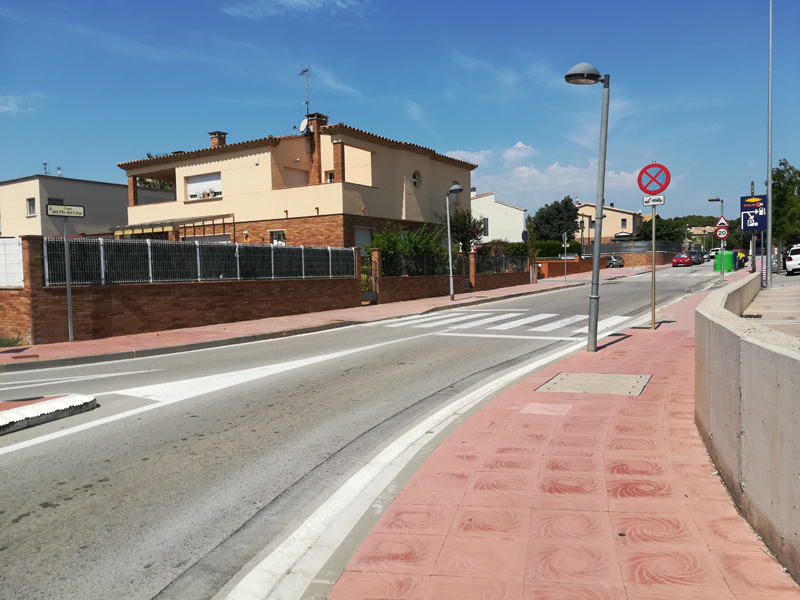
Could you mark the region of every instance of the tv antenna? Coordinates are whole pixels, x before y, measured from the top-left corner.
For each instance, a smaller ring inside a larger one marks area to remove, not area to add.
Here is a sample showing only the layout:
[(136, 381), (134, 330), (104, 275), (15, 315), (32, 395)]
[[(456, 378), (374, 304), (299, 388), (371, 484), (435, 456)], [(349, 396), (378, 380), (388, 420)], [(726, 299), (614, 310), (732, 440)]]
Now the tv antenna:
[(306, 108), (305, 116), (307, 117), (310, 112), (309, 89), (309, 75), (310, 71), (308, 66), (304, 66), (303, 70), (298, 75), (305, 76), (306, 88), (306, 100), (305, 104)]
[(47, 161), (43, 162), (44, 175), (48, 175), (47, 170)]

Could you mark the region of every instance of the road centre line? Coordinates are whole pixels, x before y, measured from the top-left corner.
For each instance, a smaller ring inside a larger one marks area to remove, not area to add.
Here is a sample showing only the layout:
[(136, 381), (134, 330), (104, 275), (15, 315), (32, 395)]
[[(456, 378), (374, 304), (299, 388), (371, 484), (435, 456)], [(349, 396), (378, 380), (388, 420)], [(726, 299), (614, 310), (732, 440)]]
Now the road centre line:
[(155, 403), (77, 426), (0, 448), (0, 456), (27, 448), (140, 414), (215, 391), (230, 387), (276, 374), (357, 353), (425, 337), (432, 335), (426, 333), (400, 339), (288, 362), (215, 375), (176, 381), (104, 393), (103, 395), (118, 394), (138, 397), (155, 401)]

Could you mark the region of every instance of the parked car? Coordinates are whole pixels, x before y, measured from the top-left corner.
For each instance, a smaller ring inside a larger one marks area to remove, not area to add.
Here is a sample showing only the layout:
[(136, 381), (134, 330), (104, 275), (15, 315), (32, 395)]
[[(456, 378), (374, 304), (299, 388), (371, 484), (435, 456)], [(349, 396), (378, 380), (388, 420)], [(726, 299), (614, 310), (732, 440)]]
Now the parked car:
[(686, 252), (686, 253), (690, 258), (693, 264), (702, 264), (703, 260), (699, 252), (697, 251), (691, 250)]
[(616, 255), (606, 256), (606, 264), (607, 268), (620, 267), (624, 267), (624, 258), (620, 256)]
[(678, 253), (672, 260), (672, 267), (681, 266), (692, 266), (693, 262), (691, 258), (688, 254), (682, 253)]
[(709, 253), (711, 259), (714, 259), (717, 254), (720, 250), (720, 248), (711, 248), (710, 252)]
[(702, 256), (703, 256), (704, 262), (708, 262), (711, 258), (709, 252), (707, 251), (703, 251), (705, 252), (701, 252)]
[(790, 248), (786, 256), (785, 263), (785, 267), (787, 275), (791, 275), (795, 273), (800, 272), (800, 246), (795, 246)]

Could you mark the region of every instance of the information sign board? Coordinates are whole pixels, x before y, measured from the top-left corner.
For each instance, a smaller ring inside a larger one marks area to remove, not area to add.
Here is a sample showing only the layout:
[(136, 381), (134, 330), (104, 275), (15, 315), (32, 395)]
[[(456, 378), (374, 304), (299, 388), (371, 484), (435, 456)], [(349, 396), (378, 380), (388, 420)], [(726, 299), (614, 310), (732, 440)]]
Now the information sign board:
[(757, 231), (766, 229), (766, 211), (767, 195), (761, 195), (759, 196), (748, 196), (740, 197), (741, 202), (740, 221), (742, 231)]
[(82, 218), (84, 217), (84, 206), (78, 206), (56, 205), (48, 204), (46, 207), (47, 216), (75, 217)]

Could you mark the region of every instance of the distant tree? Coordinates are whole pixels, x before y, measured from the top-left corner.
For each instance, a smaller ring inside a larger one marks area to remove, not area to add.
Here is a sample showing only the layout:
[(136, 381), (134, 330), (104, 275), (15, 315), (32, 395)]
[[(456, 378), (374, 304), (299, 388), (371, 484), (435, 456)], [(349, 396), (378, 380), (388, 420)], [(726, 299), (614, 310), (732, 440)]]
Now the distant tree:
[[(684, 218), (676, 218), (672, 219), (656, 219), (656, 240), (675, 243), (681, 243), (685, 239), (687, 223)], [(647, 221), (641, 223), (636, 232), (637, 239), (648, 240), (652, 239), (652, 221)]]
[(578, 218), (578, 209), (574, 201), (569, 195), (560, 201), (545, 205), (538, 209), (532, 219), (533, 227), (528, 229), (529, 235), (533, 232), (537, 241), (561, 241), (563, 233), (567, 233), (568, 239), (572, 240), (579, 229)]
[[(470, 252), (474, 244), (479, 243), (484, 233), (483, 219), (479, 214), (476, 218), (470, 210), (464, 210), (457, 207), (452, 207), (450, 214), (450, 220), (451, 236), (452, 240), (460, 246), (462, 252)], [(435, 212), (435, 217), (440, 220), (442, 224), (446, 224), (447, 219), (446, 214), (442, 215)]]
[(786, 159), (780, 159), (778, 168), (773, 168), (772, 199), (773, 235), (777, 242), (782, 246), (788, 245), (792, 243), (800, 242), (800, 170), (790, 165)]
[[(137, 178), (137, 186), (142, 188), (159, 189), (174, 191), (175, 187), (175, 183), (170, 181), (158, 180), (145, 178)], [(148, 152), (146, 158), (150, 159), (162, 156), (166, 156), (166, 154), (154, 155)]]

